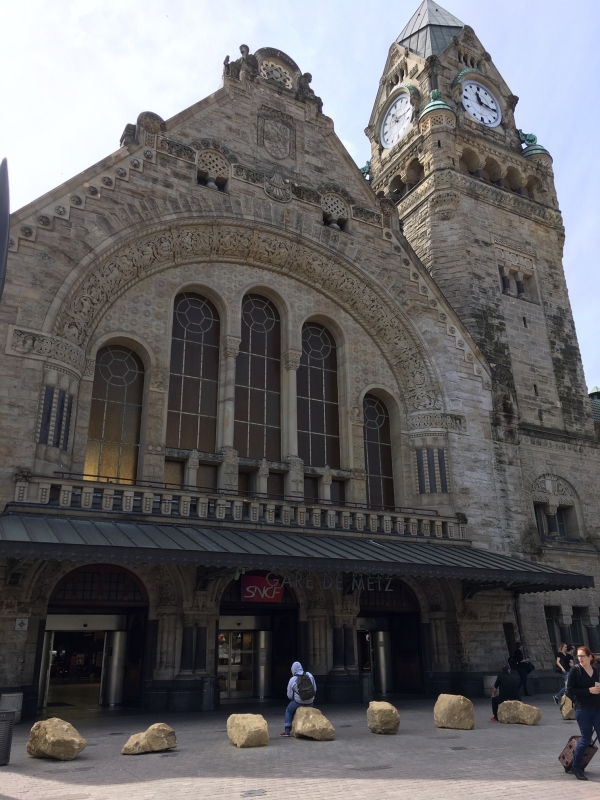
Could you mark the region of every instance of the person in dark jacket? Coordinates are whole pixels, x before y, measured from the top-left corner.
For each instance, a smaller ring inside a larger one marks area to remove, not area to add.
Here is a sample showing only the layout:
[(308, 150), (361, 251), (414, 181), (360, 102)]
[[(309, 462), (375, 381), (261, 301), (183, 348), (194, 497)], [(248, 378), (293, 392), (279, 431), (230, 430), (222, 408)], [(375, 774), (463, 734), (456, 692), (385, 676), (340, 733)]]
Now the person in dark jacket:
[(492, 707), (493, 715), (490, 721), (498, 721), (497, 712), (498, 714), (498, 706), (503, 702), (507, 700), (521, 700), (521, 695), (519, 689), (519, 680), (517, 676), (512, 675), (509, 666), (502, 666), (501, 672), (498, 676), (494, 685), (494, 694), (492, 698)]
[(532, 696), (528, 691), (527, 684), (528, 669), (529, 659), (525, 657), (522, 643), (518, 642), (517, 641), (515, 650), (512, 659), (520, 680), (520, 684), (524, 696)]
[(581, 737), (575, 749), (571, 771), (578, 780), (587, 780), (582, 767), (582, 759), (586, 749), (591, 743), (594, 729), (600, 737), (600, 670), (596, 663), (596, 658), (588, 647), (577, 647), (577, 653), (578, 665), (573, 666), (568, 675), (566, 693), (573, 701), (575, 716), (581, 732)]
[(570, 646), (565, 643), (561, 643), (556, 656), (556, 669), (560, 671), (561, 678), (564, 680), (564, 684), (561, 688), (558, 693), (553, 696), (554, 702), (559, 705), (560, 701), (566, 690), (566, 682), (573, 660), (572, 656), (569, 655), (569, 648)]

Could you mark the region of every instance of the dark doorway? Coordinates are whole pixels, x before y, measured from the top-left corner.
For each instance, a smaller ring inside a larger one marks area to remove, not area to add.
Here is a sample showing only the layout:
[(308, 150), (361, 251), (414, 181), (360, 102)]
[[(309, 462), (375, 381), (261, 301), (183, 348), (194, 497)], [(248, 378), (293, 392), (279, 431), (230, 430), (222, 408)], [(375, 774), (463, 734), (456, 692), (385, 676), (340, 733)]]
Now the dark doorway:
[[(98, 704), (103, 663), (103, 657), (110, 656), (110, 641), (106, 642), (107, 631), (95, 625), (94, 620), (116, 616), (123, 620), (121, 630), (126, 631), (125, 660), (123, 678), (122, 705), (137, 706), (141, 701), (144, 654), (148, 600), (145, 588), (137, 576), (125, 569), (110, 565), (89, 565), (72, 571), (61, 579), (52, 593), (48, 607), (49, 622), (46, 630), (54, 631), (50, 669), (48, 701), (78, 706)], [(74, 630), (76, 617), (82, 617), (82, 627), (90, 630)], [(61, 625), (61, 619), (69, 620), (69, 624)]]
[[(229, 582), (222, 595), (220, 607), (220, 617), (238, 620), (234, 623), (238, 632), (243, 632), (246, 624), (248, 633), (254, 630), (254, 635), (248, 637), (248, 641), (252, 640), (252, 646), (256, 651), (259, 639), (257, 632), (262, 630), (271, 632), (271, 641), (270, 652), (268, 656), (270, 665), (270, 687), (268, 696), (278, 699), (285, 699), (287, 684), (291, 676), (291, 665), (299, 656), (298, 629), (298, 603), (293, 591), (286, 586), (282, 592), (280, 602), (243, 602), (242, 597), (242, 578)], [(225, 673), (227, 665), (225, 661), (237, 658), (234, 653), (225, 653), (224, 647), (219, 662), (219, 671)], [(268, 574), (272, 583), (276, 577), (265, 571), (253, 571), (244, 574), (247, 578), (253, 576), (265, 578)], [(219, 627), (219, 641), (225, 643), (227, 632)], [(258, 663), (259, 653), (253, 651), (252, 664)], [(256, 697), (256, 686), (253, 685), (251, 694)], [(231, 669), (229, 665), (229, 679), (231, 687)], [(222, 690), (225, 685), (225, 676), (222, 680)], [(223, 694), (221, 699), (227, 699)]]
[[(362, 591), (359, 618), (358, 652), (360, 669), (365, 672), (373, 671), (375, 685), (377, 689), (378, 652), (373, 652), (373, 646), (387, 647), (389, 642), (390, 651), (387, 662), (391, 664), (391, 676), (387, 688), (396, 693), (420, 693), (424, 691), (421, 648), (420, 623), (420, 610), (417, 599), (409, 587), (400, 580), (387, 581), (382, 579), (374, 589)], [(377, 632), (389, 631), (389, 637), (381, 635), (377, 637)]]

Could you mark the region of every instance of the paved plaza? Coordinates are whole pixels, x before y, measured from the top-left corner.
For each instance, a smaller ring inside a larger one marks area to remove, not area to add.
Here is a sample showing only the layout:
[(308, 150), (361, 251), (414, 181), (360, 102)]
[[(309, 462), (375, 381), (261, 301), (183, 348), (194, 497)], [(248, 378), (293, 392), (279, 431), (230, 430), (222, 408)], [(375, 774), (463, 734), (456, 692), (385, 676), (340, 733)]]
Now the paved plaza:
[[(599, 800), (600, 791), (600, 756), (589, 765), (589, 783), (578, 782), (564, 772), (556, 757), (569, 736), (578, 732), (576, 723), (563, 721), (551, 698), (533, 698), (545, 716), (537, 727), (511, 726), (490, 722), (490, 701), (475, 700), (476, 728), (472, 731), (438, 730), (433, 726), (433, 700), (395, 699), (402, 719), (398, 736), (378, 736), (368, 732), (364, 706), (322, 706), (324, 712), (336, 727), (337, 739), (329, 743), (280, 738), (283, 707), (270, 705), (263, 708), (271, 738), (268, 747), (238, 750), (227, 742), (226, 722), (231, 706), (213, 714), (91, 713), (58, 707), (55, 714), (71, 721), (89, 743), (82, 755), (71, 763), (33, 759), (24, 752), (30, 724), (16, 726), (10, 765), (0, 768), (0, 800), (101, 800), (117, 798), (128, 800), (264, 797), (268, 800), (338, 800), (381, 800), (404, 797), (413, 799), (441, 797), (445, 800), (472, 798), (522, 798), (542, 800), (577, 791), (578, 800)], [(170, 753), (125, 757), (119, 752), (127, 737), (157, 721), (165, 721), (176, 730), (180, 747)], [(236, 706), (234, 711), (261, 711), (255, 706)]]

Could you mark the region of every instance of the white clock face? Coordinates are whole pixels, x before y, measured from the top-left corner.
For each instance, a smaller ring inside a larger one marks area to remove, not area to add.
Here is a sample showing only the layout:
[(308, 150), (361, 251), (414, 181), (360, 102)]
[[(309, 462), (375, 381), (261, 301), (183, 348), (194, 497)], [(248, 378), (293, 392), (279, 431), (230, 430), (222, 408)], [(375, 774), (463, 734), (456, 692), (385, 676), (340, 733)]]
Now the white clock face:
[(387, 111), (381, 126), (380, 140), (383, 148), (390, 148), (398, 142), (405, 132), (412, 118), (412, 109), (408, 94), (402, 92), (394, 101)]
[(490, 91), (483, 85), (475, 81), (469, 81), (462, 84), (462, 100), (463, 106), (473, 119), (486, 126), (492, 128), (496, 127), (500, 124), (502, 117), (499, 103)]

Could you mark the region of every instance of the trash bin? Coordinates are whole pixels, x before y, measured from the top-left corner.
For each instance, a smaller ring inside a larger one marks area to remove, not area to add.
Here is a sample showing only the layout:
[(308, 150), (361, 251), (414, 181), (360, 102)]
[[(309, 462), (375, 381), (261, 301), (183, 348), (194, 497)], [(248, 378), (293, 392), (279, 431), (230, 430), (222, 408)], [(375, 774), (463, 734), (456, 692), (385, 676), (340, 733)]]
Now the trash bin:
[(13, 729), (15, 712), (0, 711), (0, 767), (9, 764), (12, 741)]
[(15, 712), (14, 724), (19, 724), (21, 721), (21, 717), (23, 701), (23, 692), (14, 692), (12, 693), (4, 693), (0, 694), (0, 711), (10, 711)]

